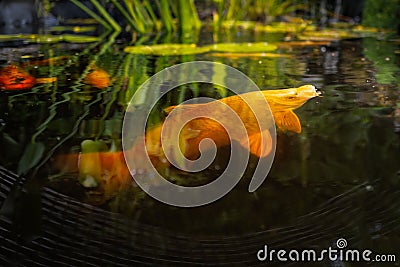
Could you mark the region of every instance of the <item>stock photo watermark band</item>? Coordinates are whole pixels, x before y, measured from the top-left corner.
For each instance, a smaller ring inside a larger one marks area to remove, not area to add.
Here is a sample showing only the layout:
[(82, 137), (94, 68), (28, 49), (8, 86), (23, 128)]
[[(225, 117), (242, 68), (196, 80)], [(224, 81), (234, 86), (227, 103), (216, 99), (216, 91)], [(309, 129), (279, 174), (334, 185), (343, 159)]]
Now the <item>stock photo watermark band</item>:
[[(267, 101), (255, 83), (243, 73), (229, 66), (219, 63), (203, 61), (194, 61), (173, 66), (160, 71), (148, 80), (136, 91), (129, 104), (124, 118), (122, 136), (125, 160), (135, 181), (147, 194), (156, 199), (167, 204), (182, 207), (194, 207), (204, 205), (217, 200), (227, 194), (241, 179), (248, 164), (250, 152), (260, 155), (259, 160), (249, 184), (249, 192), (255, 191), (267, 177), (273, 161), (276, 145), (276, 134), (274, 118)], [(165, 179), (154, 167), (148, 155), (143, 158), (137, 156), (137, 151), (148, 151), (149, 146), (143, 136), (146, 136), (146, 125), (151, 110), (166, 93), (179, 86), (192, 83), (208, 83), (227, 88), (239, 98), (247, 107), (246, 111), (233, 107), (228, 101), (209, 101), (214, 99), (199, 97), (193, 98), (178, 106), (171, 111), (163, 123), (162, 129), (157, 131), (159, 141), (153, 142), (152, 148), (160, 158), (167, 159), (174, 167), (187, 172), (197, 172), (205, 169), (215, 158), (217, 143), (206, 135), (199, 143), (200, 157), (194, 160), (188, 160), (185, 156), (185, 151), (181, 151), (180, 146), (184, 141), (181, 136), (189, 136), (188, 138), (198, 135), (203, 136), (199, 118), (206, 118), (222, 132), (227, 133), (230, 141), (235, 141), (239, 146), (231, 146), (231, 152), (228, 164), (223, 173), (215, 180), (205, 185), (193, 187), (187, 187), (174, 184)], [(243, 119), (243, 112), (251, 113), (250, 119)], [(195, 111), (191, 108), (193, 103), (205, 103), (201, 105), (197, 105)], [(244, 155), (242, 147), (246, 148), (248, 153)]]
[(347, 240), (343, 238), (339, 238), (336, 242), (335, 246), (329, 246), (328, 248), (319, 250), (313, 249), (274, 249), (266, 245), (258, 251), (256, 255), (258, 260), (264, 262), (271, 262), (275, 261), (282, 262), (307, 262), (330, 261), (353, 262), (396, 262), (396, 254), (378, 254), (368, 249), (357, 249), (347, 248), (348, 246)]

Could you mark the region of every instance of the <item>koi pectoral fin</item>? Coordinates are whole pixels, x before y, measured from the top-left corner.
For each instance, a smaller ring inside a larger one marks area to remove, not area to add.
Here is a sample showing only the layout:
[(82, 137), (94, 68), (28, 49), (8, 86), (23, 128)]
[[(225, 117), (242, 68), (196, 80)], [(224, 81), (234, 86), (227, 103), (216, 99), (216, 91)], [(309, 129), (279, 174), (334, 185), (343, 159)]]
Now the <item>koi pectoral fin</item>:
[(297, 133), (301, 133), (301, 125), (298, 117), (292, 110), (289, 110), (285, 111), (276, 112), (272, 115), (274, 115), (275, 122), (279, 129), (283, 131), (291, 131)]
[(260, 158), (263, 157), (268, 156), (272, 150), (272, 143), (273, 143), (271, 135), (268, 129), (248, 136), (249, 145), (248, 149), (246, 140), (247, 138), (241, 141), (240, 144), (247, 149), (253, 154)]

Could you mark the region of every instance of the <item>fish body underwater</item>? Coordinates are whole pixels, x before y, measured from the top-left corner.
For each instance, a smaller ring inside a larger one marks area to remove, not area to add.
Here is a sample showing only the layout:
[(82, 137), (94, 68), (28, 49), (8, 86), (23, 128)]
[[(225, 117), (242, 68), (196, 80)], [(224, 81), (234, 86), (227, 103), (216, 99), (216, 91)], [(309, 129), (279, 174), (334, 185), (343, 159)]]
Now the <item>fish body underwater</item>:
[(32, 88), (36, 83), (36, 79), (28, 73), (18, 67), (13, 65), (8, 65), (10, 66), (3, 67), (0, 71), (0, 88), (4, 90), (24, 90)]
[[(265, 157), (271, 152), (272, 146), (272, 139), (268, 129), (260, 129), (259, 124), (253, 110), (245, 100), (250, 100), (251, 104), (265, 105), (265, 99), (268, 103), (276, 124), (279, 129), (283, 131), (291, 131), (297, 133), (301, 133), (301, 125), (299, 119), (293, 110), (300, 107), (310, 99), (319, 96), (319, 92), (311, 85), (305, 85), (300, 87), (287, 89), (258, 91), (233, 96), (201, 104), (189, 104), (177, 106), (172, 106), (165, 109), (166, 114), (170, 114), (175, 108), (179, 109), (175, 116), (173, 114), (171, 119), (176, 121), (171, 125), (179, 125), (179, 119), (182, 117), (194, 117), (198, 114), (209, 114), (209, 116), (197, 118), (190, 121), (183, 127), (179, 137), (180, 148), (184, 156), (189, 159), (194, 160), (200, 155), (199, 146), (200, 142), (206, 138), (212, 139), (217, 147), (229, 145), (231, 140), (222, 124), (230, 122), (225, 117), (224, 107), (221, 107), (218, 102), (225, 104), (235, 112), (243, 123), (247, 131), (247, 135), (242, 137), (249, 140), (249, 148), (250, 152), (258, 157)], [(161, 143), (161, 130), (164, 125), (159, 125), (147, 131), (145, 140), (147, 152), (150, 157), (158, 157), (165, 161)], [(236, 140), (241, 144), (245, 144), (245, 140)]]
[[(170, 115), (173, 125), (180, 125), (179, 120), (183, 117), (199, 114), (206, 114), (210, 116), (198, 116), (184, 125), (179, 133), (179, 147), (166, 145), (167, 149), (172, 149), (172, 155), (183, 154), (188, 160), (194, 160), (200, 156), (199, 145), (203, 139), (210, 138), (218, 148), (231, 144), (231, 139), (222, 124), (230, 122), (225, 117), (223, 108), (220, 104), (224, 104), (235, 112), (243, 123), (247, 132), (246, 137), (235, 139), (257, 157), (264, 157), (270, 154), (273, 146), (271, 134), (269, 129), (260, 129), (257, 119), (249, 105), (244, 99), (251, 100), (251, 105), (259, 103), (260, 105), (268, 102), (273, 117), (278, 128), (284, 131), (301, 132), (300, 122), (293, 110), (300, 107), (310, 99), (320, 95), (313, 85), (307, 85), (297, 88), (274, 90), (256, 91), (199, 104), (185, 104), (166, 108), (165, 112)], [(79, 170), (81, 176), (92, 176), (98, 182), (105, 181), (105, 178), (110, 177), (116, 182), (112, 184), (126, 184), (129, 173), (122, 151), (116, 152), (101, 152), (83, 153), (79, 157), (69, 155), (62, 160), (63, 163), (75, 161), (63, 166), (72, 166), (71, 169)], [(147, 154), (155, 167), (169, 166), (161, 141), (163, 131), (167, 134), (173, 135), (164, 122), (154, 127), (147, 129), (145, 135), (138, 138), (131, 148), (124, 152), (132, 155), (139, 163), (141, 159), (145, 160)], [(137, 145), (139, 142), (144, 143), (145, 147)]]
[(91, 85), (96, 88), (101, 89), (103, 89), (111, 85), (111, 79), (109, 73), (104, 70), (95, 66), (87, 75), (84, 79), (84, 83)]
[(0, 69), (0, 89), (7, 91), (11, 91), (26, 90), (30, 89), (37, 84), (46, 83), (51, 83), (57, 81), (57, 77), (43, 78), (36, 78), (32, 76), (27, 72), (21, 68), (17, 66), (13, 65), (9, 65)]

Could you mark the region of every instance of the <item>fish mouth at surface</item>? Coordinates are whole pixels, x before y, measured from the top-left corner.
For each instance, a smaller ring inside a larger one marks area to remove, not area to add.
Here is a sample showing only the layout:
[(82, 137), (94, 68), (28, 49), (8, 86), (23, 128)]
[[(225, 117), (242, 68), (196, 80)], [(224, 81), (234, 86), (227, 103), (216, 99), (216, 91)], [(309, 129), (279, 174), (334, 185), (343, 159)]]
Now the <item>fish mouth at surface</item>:
[(316, 89), (313, 85), (305, 85), (298, 88), (285, 89), (281, 90), (271, 90), (265, 91), (264, 95), (272, 110), (273, 111), (281, 111), (289, 109), (296, 109), (302, 106), (306, 102), (311, 99), (316, 97), (320, 97), (322, 93)]

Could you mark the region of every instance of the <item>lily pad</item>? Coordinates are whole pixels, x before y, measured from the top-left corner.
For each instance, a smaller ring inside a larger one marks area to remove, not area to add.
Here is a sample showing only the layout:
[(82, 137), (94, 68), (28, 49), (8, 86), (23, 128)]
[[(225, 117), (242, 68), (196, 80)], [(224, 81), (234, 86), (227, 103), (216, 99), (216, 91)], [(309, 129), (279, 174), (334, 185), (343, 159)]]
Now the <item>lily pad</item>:
[(259, 32), (281, 33), (292, 32), (297, 32), (305, 30), (314, 30), (317, 28), (313, 25), (311, 25), (311, 21), (301, 19), (297, 18), (292, 18), (290, 22), (279, 22), (273, 23), (266, 25), (263, 23), (257, 23), (253, 21), (245, 21), (227, 20), (222, 23), (222, 27), (227, 28), (238, 28), (248, 30), (253, 30)]
[(124, 51), (127, 53), (135, 54), (158, 55), (164, 56), (171, 55), (184, 55), (199, 54), (207, 52), (210, 50), (210, 47), (199, 47), (194, 44), (159, 44), (155, 45), (132, 46), (125, 47)]
[(282, 33), (294, 32), (295, 33), (306, 30), (316, 30), (315, 26), (310, 24), (310, 22), (306, 21), (302, 21), (298, 23), (294, 23), (284, 22), (271, 24), (267, 25), (261, 24), (257, 24), (254, 30), (258, 32), (280, 33)]
[(38, 35), (32, 34), (10, 34), (8, 35), (0, 35), (0, 42), (10, 41), (21, 40), (31, 40), (37, 36)]
[[(26, 39), (33, 41), (33, 42), (40, 43), (57, 43), (63, 41), (63, 37), (60, 35), (34, 35), (29, 37), (31, 38), (29, 39), (27, 37)], [(25, 39), (25, 38), (22, 38), (23, 39)]]
[(91, 32), (96, 30), (96, 27), (94, 26), (55, 26), (50, 28), (50, 31), (57, 32), (63, 32), (67, 31), (71, 32), (71, 31), (76, 33)]
[(211, 45), (211, 50), (220, 52), (243, 53), (257, 53), (268, 52), (277, 50), (277, 46), (273, 44), (271, 44), (264, 42), (257, 42), (255, 43), (222, 43)]
[(25, 40), (40, 43), (55, 43), (59, 42), (63, 40), (63, 37), (60, 35), (46, 35), (28, 34), (13, 34), (9, 35), (0, 35), (0, 42), (2, 41), (6, 41)]
[(335, 30), (331, 30), (311, 31), (307, 31), (303, 33), (299, 36), (297, 37), (301, 40), (318, 41), (331, 41), (345, 39), (350, 39), (359, 38), (360, 36), (359, 34), (353, 33), (347, 30)]
[(282, 42), (278, 43), (278, 46), (281, 47), (287, 47), (291, 48), (296, 47), (321, 46), (327, 46), (331, 44), (331, 42), (329, 41), (323, 40), (325, 41), (312, 41), (306, 40), (304, 41), (292, 41)]
[(291, 58), (294, 56), (287, 54), (267, 53), (221, 53), (215, 52), (217, 53), (211, 53), (210, 56), (217, 57), (221, 57), (234, 59), (241, 58), (265, 58), (263, 57), (270, 58)]
[(255, 29), (253, 28), (257, 25), (256, 24), (254, 21), (243, 21), (231, 20), (226, 20), (228, 21), (224, 21), (222, 24), (223, 27), (228, 28), (238, 27), (244, 29)]
[(61, 35), (48, 35), (28, 34), (13, 34), (9, 35), (0, 35), (0, 42), (10, 41), (23, 40), (29, 41), (37, 43), (56, 43), (64, 41), (68, 42), (79, 43), (86, 43), (99, 41), (98, 37), (82, 35), (67, 35), (69, 34)]
[(85, 43), (96, 42), (100, 40), (99, 38), (94, 36), (76, 35), (61, 35), (63, 36), (63, 40), (67, 42), (76, 43)]
[(198, 54), (205, 53), (211, 51), (221, 52), (238, 53), (263, 53), (277, 50), (277, 46), (273, 44), (269, 44), (264, 42), (259, 42), (257, 43), (221, 43), (207, 46), (199, 47), (194, 44), (160, 44), (156, 45), (136, 46), (129, 46), (124, 49), (125, 52), (135, 54), (158, 55), (164, 56), (169, 55), (183, 55)]
[(65, 23), (68, 24), (76, 24), (83, 25), (81, 24), (87, 25), (94, 24), (98, 24), (98, 21), (96, 19), (90, 18), (79, 18), (75, 19), (69, 19), (65, 20)]

